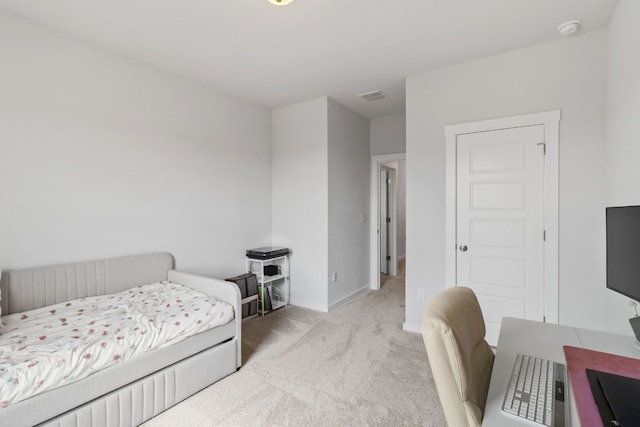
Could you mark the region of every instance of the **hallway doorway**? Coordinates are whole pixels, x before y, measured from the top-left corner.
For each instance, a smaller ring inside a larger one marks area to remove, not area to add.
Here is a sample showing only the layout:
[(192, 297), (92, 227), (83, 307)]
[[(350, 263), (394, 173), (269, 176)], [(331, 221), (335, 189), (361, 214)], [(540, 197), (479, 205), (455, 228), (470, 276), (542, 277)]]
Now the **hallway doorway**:
[(406, 156), (404, 153), (372, 156), (371, 171), (371, 181), (370, 236), (370, 289), (380, 290), (382, 275), (394, 277), (398, 275), (398, 269), (399, 261), (404, 259), (406, 244)]

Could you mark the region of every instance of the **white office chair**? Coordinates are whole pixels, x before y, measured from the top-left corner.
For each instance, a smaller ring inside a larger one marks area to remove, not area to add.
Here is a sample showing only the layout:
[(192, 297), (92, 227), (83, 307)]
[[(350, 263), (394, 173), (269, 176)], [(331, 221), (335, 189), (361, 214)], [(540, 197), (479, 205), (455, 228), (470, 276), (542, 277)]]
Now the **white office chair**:
[(469, 287), (451, 287), (440, 293), (429, 302), (424, 313), (422, 328), (423, 338), (438, 393), (448, 423), (450, 427), (481, 426), (485, 407), (494, 358), (494, 353), (485, 340), (485, 325), (481, 309), (474, 293)]

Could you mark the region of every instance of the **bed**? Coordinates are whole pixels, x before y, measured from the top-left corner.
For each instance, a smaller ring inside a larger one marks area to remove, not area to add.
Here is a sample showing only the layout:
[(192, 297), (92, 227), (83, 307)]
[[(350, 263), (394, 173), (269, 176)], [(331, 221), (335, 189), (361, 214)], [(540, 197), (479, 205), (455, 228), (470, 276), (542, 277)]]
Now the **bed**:
[[(59, 357), (66, 370), (63, 384), (54, 384), (44, 364), (31, 363), (29, 368), (42, 369), (41, 378), (26, 390), (0, 401), (0, 426), (24, 426), (41, 425), (52, 426), (127, 426), (140, 424), (200, 390), (237, 370), (241, 364), (241, 325), (239, 289), (232, 283), (176, 271), (173, 258), (169, 253), (156, 253), (47, 267), (3, 271), (0, 282), (0, 302), (4, 331), (0, 338), (0, 356), (4, 383), (19, 380), (8, 371), (12, 366), (10, 359), (25, 350), (38, 355), (39, 345), (65, 332), (76, 336), (66, 337), (78, 341), (72, 352)], [(68, 310), (74, 310), (75, 315), (89, 315), (80, 302), (98, 308), (98, 300), (105, 308), (124, 318), (134, 316), (123, 302), (130, 299), (129, 306), (143, 306), (156, 317), (144, 322), (163, 323), (159, 329), (132, 327), (128, 333), (125, 326), (117, 326), (118, 333), (110, 334), (107, 327), (116, 327), (85, 318), (85, 330), (73, 325)], [(145, 343), (122, 345), (132, 353), (132, 358), (117, 360), (126, 352), (100, 353), (125, 342), (130, 335), (147, 333)], [(104, 368), (90, 371), (85, 377), (75, 378), (78, 365), (100, 359), (108, 360)], [(93, 349), (83, 341), (92, 334), (104, 336)], [(215, 327), (201, 323), (202, 316), (218, 319)], [(37, 337), (28, 342), (26, 329)], [(51, 316), (51, 324), (41, 322), (47, 316)], [(167, 309), (151, 306), (153, 300)], [(42, 391), (35, 393), (31, 389), (42, 387)], [(187, 323), (193, 330), (186, 334)], [(19, 346), (23, 339), (29, 345)], [(25, 326), (17, 332), (17, 324)], [(110, 335), (114, 342), (106, 341)], [(22, 383), (29, 381), (19, 377)]]

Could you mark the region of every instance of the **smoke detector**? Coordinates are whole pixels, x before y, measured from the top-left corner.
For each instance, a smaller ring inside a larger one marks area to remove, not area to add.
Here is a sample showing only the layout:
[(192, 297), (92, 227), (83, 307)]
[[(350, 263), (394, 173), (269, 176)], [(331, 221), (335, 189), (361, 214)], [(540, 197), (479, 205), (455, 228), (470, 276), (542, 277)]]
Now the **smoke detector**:
[(380, 90), (377, 90), (369, 92), (360, 94), (358, 96), (367, 101), (374, 101), (388, 98), (390, 97)]
[(558, 30), (561, 35), (564, 36), (568, 36), (573, 34), (578, 31), (581, 25), (581, 22), (576, 20), (572, 20), (564, 23), (558, 26)]

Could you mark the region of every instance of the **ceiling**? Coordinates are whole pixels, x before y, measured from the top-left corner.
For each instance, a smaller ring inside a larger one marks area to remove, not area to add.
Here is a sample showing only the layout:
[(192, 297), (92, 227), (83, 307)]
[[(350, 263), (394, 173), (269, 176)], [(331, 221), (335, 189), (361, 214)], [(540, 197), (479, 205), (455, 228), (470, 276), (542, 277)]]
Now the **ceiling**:
[[(561, 23), (574, 18), (583, 22), (581, 33), (606, 28), (618, 0), (297, 0), (287, 6), (275, 6), (263, 0), (0, 0), (0, 7), (115, 52), (265, 106), (280, 107), (326, 95), (369, 118), (405, 113), (404, 81), (406, 77), (430, 70), (556, 40), (561, 37), (555, 28)], [(364, 101), (357, 94), (382, 89), (390, 98), (377, 101)]]

